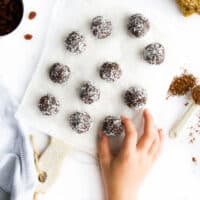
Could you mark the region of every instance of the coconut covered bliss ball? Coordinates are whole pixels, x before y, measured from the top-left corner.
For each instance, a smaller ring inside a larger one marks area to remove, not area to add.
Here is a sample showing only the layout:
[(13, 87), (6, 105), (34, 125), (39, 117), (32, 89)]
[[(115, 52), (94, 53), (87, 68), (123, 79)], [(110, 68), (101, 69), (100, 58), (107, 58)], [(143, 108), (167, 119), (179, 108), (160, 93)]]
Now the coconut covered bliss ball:
[(80, 88), (80, 97), (83, 102), (87, 104), (91, 104), (99, 100), (100, 96), (100, 90), (93, 85), (92, 84), (91, 82), (87, 82), (83, 84), (82, 84)]
[(102, 16), (98, 16), (94, 18), (93, 18), (90, 29), (91, 29), (92, 32), (94, 36), (98, 39), (102, 39), (106, 38), (111, 35), (112, 31), (112, 24), (110, 20), (106, 19)]
[(153, 43), (148, 45), (147, 45), (144, 50), (143, 53), (143, 59), (150, 64), (158, 65), (159, 64), (163, 63), (165, 58), (165, 49), (163, 45), (159, 43)]
[(59, 63), (56, 63), (52, 65), (49, 72), (49, 76), (50, 78), (53, 82), (61, 84), (68, 81), (69, 78), (71, 73), (70, 70), (71, 69), (67, 66)]
[(133, 35), (138, 38), (143, 37), (145, 35), (146, 35), (150, 28), (150, 23), (148, 19), (144, 16), (141, 14), (135, 14), (131, 16), (130, 16), (128, 21), (127, 28), (129, 32)]
[(89, 114), (85, 112), (76, 112), (70, 115), (68, 120), (69, 120), (70, 127), (76, 132), (80, 134), (88, 132), (91, 126), (92, 122), (92, 120)]
[(123, 125), (120, 118), (112, 116), (108, 116), (104, 119), (102, 129), (103, 133), (107, 135), (108, 136), (118, 136), (122, 134), (124, 130), (124, 126)]
[(85, 36), (78, 32), (76, 32), (74, 31), (69, 34), (65, 40), (64, 44), (65, 44), (66, 49), (70, 52), (76, 54), (80, 54), (86, 50), (86, 40)]
[(46, 95), (41, 97), (39, 101), (38, 106), (39, 109), (43, 115), (47, 115), (48, 116), (53, 115), (57, 113), (58, 113), (60, 104), (58, 100), (57, 101), (56, 97), (50, 94), (48, 94)]
[(124, 100), (127, 106), (129, 106), (131, 108), (138, 109), (142, 108), (146, 105), (147, 101), (147, 93), (145, 89), (141, 87), (131, 87), (125, 92), (124, 99)]
[(122, 75), (122, 71), (119, 65), (119, 64), (112, 62), (105, 62), (100, 68), (99, 74), (102, 79), (110, 82), (113, 82), (119, 79), (120, 79), (121, 75)]

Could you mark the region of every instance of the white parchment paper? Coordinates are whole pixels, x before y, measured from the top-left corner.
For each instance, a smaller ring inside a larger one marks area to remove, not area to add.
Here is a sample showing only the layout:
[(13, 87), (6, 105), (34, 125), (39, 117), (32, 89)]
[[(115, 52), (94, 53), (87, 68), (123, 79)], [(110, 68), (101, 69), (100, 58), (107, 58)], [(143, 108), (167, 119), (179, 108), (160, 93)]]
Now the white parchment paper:
[[(83, 0), (60, 0), (56, 2), (46, 41), (45, 47), (32, 80), (27, 90), (17, 114), (17, 116), (31, 126), (50, 135), (59, 138), (81, 150), (94, 154), (96, 153), (96, 142), (98, 130), (101, 122), (107, 115), (125, 115), (133, 119), (139, 132), (142, 133), (142, 117), (141, 112), (137, 112), (132, 110), (125, 105), (122, 98), (125, 90), (134, 85), (139, 85), (147, 89), (148, 95), (148, 102), (147, 106), (152, 112), (157, 123), (167, 131), (171, 127), (172, 123), (177, 116), (173, 113), (170, 106), (166, 101), (166, 93), (176, 69), (181, 67), (175, 51), (177, 47), (173, 39), (168, 34), (159, 29), (159, 24), (165, 22), (155, 21), (151, 21), (151, 16), (146, 13), (142, 9), (136, 8), (128, 1), (119, 1), (111, 0), (107, 1)], [(130, 15), (138, 12), (143, 14), (148, 17), (151, 23), (151, 27), (149, 33), (143, 38), (137, 39), (129, 35), (126, 29), (127, 19)], [(71, 130), (68, 123), (67, 118), (73, 111), (84, 111), (89, 113), (93, 119), (93, 125), (88, 133), (80, 135)], [(165, 46), (166, 52), (166, 58), (164, 63), (158, 66), (152, 66), (142, 60), (141, 53), (144, 47), (153, 42), (159, 42)], [(90, 23), (93, 17), (98, 15), (102, 15), (111, 20), (113, 24), (113, 29), (112, 36), (102, 40), (95, 39), (90, 31)], [(72, 31), (79, 31), (86, 36), (87, 42), (87, 49), (82, 55), (74, 55), (66, 51), (64, 44), (64, 38)], [(84, 104), (78, 97), (78, 89), (82, 81), (90, 81), (96, 85), (101, 91), (101, 97), (99, 101), (91, 105)], [(100, 65), (106, 61), (113, 61), (119, 63), (122, 69), (123, 74), (120, 80), (113, 83), (109, 83), (100, 79), (98, 72)], [(59, 100), (61, 104), (60, 111), (57, 115), (48, 117), (41, 114), (37, 106), (39, 98), (48, 93), (55, 95)], [(56, 84), (51, 81), (48, 76), (48, 70), (54, 62), (59, 62), (68, 65), (71, 69), (72, 73), (69, 81), (63, 85)], [(118, 141), (112, 141), (118, 145)], [(162, 113), (165, 109), (165, 114)]]

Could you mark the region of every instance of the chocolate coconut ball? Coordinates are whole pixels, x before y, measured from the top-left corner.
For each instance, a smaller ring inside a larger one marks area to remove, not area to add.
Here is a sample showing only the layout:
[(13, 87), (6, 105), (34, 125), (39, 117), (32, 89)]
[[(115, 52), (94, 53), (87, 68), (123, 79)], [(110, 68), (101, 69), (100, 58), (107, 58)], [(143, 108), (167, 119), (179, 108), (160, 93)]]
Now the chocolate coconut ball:
[(94, 18), (93, 19), (91, 24), (91, 28), (90, 26), (92, 32), (95, 37), (99, 39), (103, 39), (111, 35), (112, 29), (112, 25), (111, 21), (106, 19), (102, 16), (98, 16)]
[(50, 69), (49, 74), (50, 79), (53, 81), (53, 82), (61, 84), (68, 81), (71, 71), (70, 73), (70, 68), (67, 66), (59, 63), (55, 63), (55, 65), (54, 63)]
[(72, 114), (71, 114), (69, 118), (69, 123), (72, 129), (78, 133), (80, 134), (83, 133), (88, 132), (90, 128), (92, 123), (92, 119), (91, 119), (90, 115), (85, 112), (76, 112)]
[(104, 133), (105, 134), (108, 136), (117, 136), (122, 134), (124, 130), (124, 127), (120, 119), (120, 118), (112, 116), (107, 116), (104, 120), (102, 130)]
[(81, 34), (78, 32), (72, 32), (66, 37), (68, 38), (66, 38), (64, 43), (67, 50), (72, 53), (76, 54), (80, 54), (85, 51), (86, 47), (86, 41), (85, 36)]
[(122, 71), (120, 67), (117, 63), (105, 62), (101, 67), (99, 73), (101, 78), (104, 80), (113, 82), (117, 80), (121, 77), (122, 73)]
[(141, 14), (135, 14), (131, 16), (130, 16), (127, 26), (128, 31), (133, 35), (138, 38), (142, 37), (149, 31), (150, 27), (150, 23), (148, 19)]
[(125, 93), (124, 99), (126, 104), (131, 108), (138, 109), (142, 108), (146, 104), (147, 100), (147, 93), (145, 89), (140, 87), (130, 87)]
[(152, 43), (145, 47), (144, 51), (143, 52), (143, 59), (150, 64), (156, 64), (156, 65), (160, 64), (164, 61), (165, 57), (165, 50), (164, 46), (159, 43)]
[(38, 107), (42, 114), (45, 115), (49, 116), (54, 114), (58, 113), (60, 104), (58, 100), (52, 95), (48, 94), (46, 95), (41, 97), (38, 104)]
[(84, 83), (82, 86), (81, 84), (80, 91), (80, 97), (83, 102), (87, 104), (91, 104), (99, 100), (100, 96), (100, 90), (93, 85), (89, 82)]

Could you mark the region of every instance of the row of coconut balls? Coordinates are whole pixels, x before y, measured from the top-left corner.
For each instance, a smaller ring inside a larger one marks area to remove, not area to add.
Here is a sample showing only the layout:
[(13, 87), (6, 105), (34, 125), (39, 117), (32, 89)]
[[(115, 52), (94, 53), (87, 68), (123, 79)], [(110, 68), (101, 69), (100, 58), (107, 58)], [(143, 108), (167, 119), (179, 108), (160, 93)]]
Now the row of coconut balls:
[[(127, 28), (131, 35), (133, 35), (137, 38), (140, 38), (146, 35), (150, 28), (150, 23), (148, 19), (144, 16), (141, 14), (134, 14), (129, 17), (127, 24)], [(112, 22), (108, 19), (102, 16), (98, 16), (94, 18), (93, 17), (90, 27), (90, 29), (95, 38), (100, 39), (104, 39), (112, 35)], [(64, 42), (67, 51), (68, 51), (74, 54), (79, 54), (83, 53), (86, 49), (87, 45), (86, 37), (79, 31), (71, 31), (73, 32), (69, 33)], [(146, 46), (143, 52), (143, 56), (144, 60), (148, 62), (150, 64), (160, 64), (164, 61), (165, 57), (165, 49), (163, 45), (159, 43), (155, 42), (157, 43), (153, 43)]]
[[(125, 104), (131, 108), (136, 109), (140, 109), (146, 104), (147, 100), (147, 93), (145, 89), (140, 87), (129, 87), (125, 92), (124, 96), (124, 100)], [(91, 126), (93, 121), (91, 117), (88, 113), (84, 112), (76, 112), (69, 115), (68, 121), (72, 129), (79, 133), (83, 133), (88, 132)], [(101, 90), (89, 81), (80, 84), (79, 93), (79, 97), (83, 103), (88, 104), (92, 104), (100, 100)], [(58, 98), (51, 94), (43, 95), (39, 100), (38, 107), (41, 113), (46, 116), (56, 115), (59, 111), (60, 106), (60, 102)], [(55, 63), (50, 67), (49, 72), (49, 79), (57, 84), (62, 84), (68, 82), (71, 72), (69, 67), (65, 65), (59, 63)], [(99, 76), (104, 80), (108, 82), (113, 82), (118, 80), (121, 76), (122, 72), (120, 67), (118, 63), (104, 62), (100, 68), (99, 72)], [(121, 121), (118, 117), (112, 116), (108, 116), (104, 121), (104, 132), (108, 135), (120, 135), (123, 130), (122, 126)]]

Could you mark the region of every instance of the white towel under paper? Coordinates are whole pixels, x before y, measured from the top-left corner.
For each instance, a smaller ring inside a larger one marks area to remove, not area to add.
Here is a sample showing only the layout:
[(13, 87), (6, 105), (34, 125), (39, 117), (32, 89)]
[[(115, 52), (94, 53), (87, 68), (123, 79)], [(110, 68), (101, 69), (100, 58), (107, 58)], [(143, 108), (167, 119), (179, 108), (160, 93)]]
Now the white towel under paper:
[[(23, 120), (31, 126), (51, 135), (59, 138), (81, 150), (94, 154), (96, 153), (96, 140), (100, 122), (108, 115), (127, 115), (133, 119), (137, 127), (141, 129), (141, 113), (135, 112), (129, 108), (124, 104), (122, 96), (125, 90), (134, 85), (139, 85), (147, 89), (148, 95), (148, 106), (153, 113), (157, 122), (168, 131), (174, 119), (174, 115), (170, 110), (166, 110), (164, 117), (162, 113), (167, 107), (165, 97), (170, 82), (176, 69), (180, 67), (180, 63), (174, 49), (176, 45), (168, 34), (159, 29), (159, 19), (156, 21), (151, 21), (151, 16), (142, 10), (138, 10), (127, 0), (123, 1), (113, 0), (106, 1), (82, 0), (59, 0), (56, 4), (46, 41), (46, 45), (32, 80), (27, 90), (21, 105), (18, 111), (18, 117)], [(137, 12), (141, 12), (150, 19), (151, 25), (150, 31), (145, 37), (138, 39), (132, 37), (127, 33), (126, 28), (127, 17)], [(71, 130), (67, 121), (67, 117), (74, 111), (85, 111), (89, 113), (94, 121), (93, 126), (87, 134), (80, 135)], [(166, 58), (164, 63), (158, 66), (152, 66), (142, 60), (141, 56), (141, 52), (145, 46), (153, 42), (159, 42), (165, 46), (166, 52)], [(111, 20), (113, 24), (113, 32), (110, 38), (102, 40), (95, 39), (90, 31), (90, 23), (93, 17), (98, 15), (102, 15)], [(66, 51), (64, 44), (64, 39), (70, 32), (75, 30), (79, 31), (85, 35), (87, 40), (87, 49), (82, 55), (73, 55)], [(78, 97), (77, 91), (81, 81), (92, 81), (101, 91), (101, 97), (99, 101), (91, 105), (85, 105)], [(103, 62), (110, 61), (118, 62), (122, 68), (123, 74), (120, 80), (113, 83), (109, 83), (99, 78), (98, 69)], [(51, 93), (57, 97), (61, 103), (60, 112), (54, 116), (43, 116), (38, 110), (37, 105), (39, 98), (47, 93)], [(59, 85), (51, 82), (48, 76), (48, 69), (54, 62), (59, 62), (69, 66), (72, 72), (71, 77), (67, 84)]]

